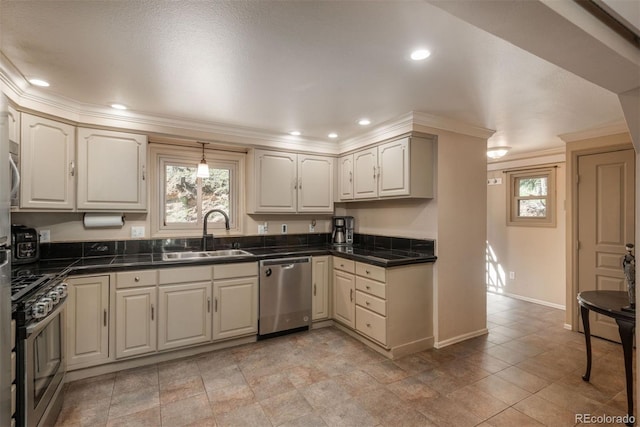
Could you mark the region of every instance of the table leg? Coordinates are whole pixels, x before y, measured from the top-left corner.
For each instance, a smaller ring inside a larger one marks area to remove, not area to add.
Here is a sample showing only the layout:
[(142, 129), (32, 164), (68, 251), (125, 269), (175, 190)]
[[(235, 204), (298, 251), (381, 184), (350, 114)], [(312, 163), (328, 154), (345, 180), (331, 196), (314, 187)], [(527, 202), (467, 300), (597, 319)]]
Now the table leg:
[(590, 377), (591, 368), (592, 362), (592, 355), (590, 335), (589, 312), (588, 308), (581, 306), (581, 314), (583, 325), (585, 340), (587, 356), (587, 362), (586, 373), (581, 377), (585, 381), (589, 381)]
[(626, 388), (628, 408), (628, 413), (630, 417), (633, 415), (633, 379), (632, 377), (633, 341), (634, 323), (616, 319), (618, 326), (623, 349), (625, 369), (626, 383)]

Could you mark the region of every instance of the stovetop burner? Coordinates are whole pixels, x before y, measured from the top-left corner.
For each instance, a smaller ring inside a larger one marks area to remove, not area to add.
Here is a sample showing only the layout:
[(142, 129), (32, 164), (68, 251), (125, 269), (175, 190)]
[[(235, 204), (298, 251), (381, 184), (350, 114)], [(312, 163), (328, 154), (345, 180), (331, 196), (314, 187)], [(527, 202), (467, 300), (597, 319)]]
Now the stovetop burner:
[(28, 275), (20, 275), (12, 279), (11, 286), (11, 301), (14, 302), (18, 301), (26, 295), (52, 280), (56, 276), (53, 274), (30, 274)]

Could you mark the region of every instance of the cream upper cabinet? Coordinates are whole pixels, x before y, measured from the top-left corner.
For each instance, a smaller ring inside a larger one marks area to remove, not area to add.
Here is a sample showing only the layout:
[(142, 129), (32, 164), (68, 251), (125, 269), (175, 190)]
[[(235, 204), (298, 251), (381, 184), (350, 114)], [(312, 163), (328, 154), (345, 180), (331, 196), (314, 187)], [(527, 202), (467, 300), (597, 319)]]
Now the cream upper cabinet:
[[(433, 198), (433, 165), (434, 159), (433, 148), (434, 144), (431, 139), (411, 136), (384, 143), (353, 153), (353, 199), (409, 198)], [(340, 199), (347, 201), (351, 198), (342, 194), (348, 190), (343, 190), (344, 173), (341, 169)]]
[(82, 210), (97, 210), (142, 211), (146, 210), (147, 202), (146, 158), (147, 146), (147, 137), (143, 135), (94, 129), (78, 128), (78, 160), (77, 209)]
[(66, 332), (67, 340), (67, 368), (85, 367), (106, 362), (109, 358), (109, 275), (105, 276), (75, 277), (68, 279), (67, 320)]
[(298, 212), (333, 212), (333, 170), (334, 158), (322, 156), (297, 154), (297, 160), (298, 164), (297, 171), (298, 175), (297, 196), (297, 208)]
[(57, 210), (73, 210), (75, 206), (75, 127), (70, 125), (27, 114), (21, 114), (21, 138), (20, 149), (21, 169), (20, 208), (27, 208)]
[(350, 155), (343, 156), (338, 159), (338, 174), (339, 200), (350, 200), (354, 198), (354, 179), (353, 175), (354, 169), (354, 158), (353, 154), (348, 154)]
[(312, 213), (333, 213), (333, 165), (334, 161), (333, 157), (309, 155), (254, 149), (249, 153), (247, 171), (247, 213), (288, 213), (305, 212)]
[(329, 300), (330, 278), (330, 256), (318, 256), (312, 258), (312, 320), (319, 320), (329, 318)]
[(20, 131), (21, 133), (20, 124), (20, 113), (11, 106), (8, 106), (8, 125), (9, 141), (19, 144), (20, 142)]
[(257, 334), (258, 328), (258, 263), (252, 263), (226, 264), (213, 266), (214, 272), (213, 292), (214, 296), (213, 309), (213, 341), (245, 335)]
[(164, 350), (211, 341), (212, 300), (211, 295), (212, 289), (211, 280), (202, 282), (160, 286), (158, 293), (158, 350)]
[(157, 348), (157, 333), (156, 329), (157, 315), (157, 287), (142, 287), (141, 288), (119, 289), (115, 292), (116, 316), (116, 359), (156, 352)]

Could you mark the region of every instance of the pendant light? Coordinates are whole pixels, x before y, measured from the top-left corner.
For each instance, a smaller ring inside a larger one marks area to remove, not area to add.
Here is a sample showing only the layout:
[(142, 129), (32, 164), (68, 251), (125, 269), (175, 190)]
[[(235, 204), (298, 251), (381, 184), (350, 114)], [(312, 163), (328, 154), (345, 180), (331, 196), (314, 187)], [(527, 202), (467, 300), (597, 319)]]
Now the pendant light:
[(202, 159), (198, 166), (197, 172), (196, 176), (199, 178), (208, 178), (209, 176), (209, 167), (206, 161), (205, 156), (204, 150), (205, 146), (205, 143), (202, 143)]

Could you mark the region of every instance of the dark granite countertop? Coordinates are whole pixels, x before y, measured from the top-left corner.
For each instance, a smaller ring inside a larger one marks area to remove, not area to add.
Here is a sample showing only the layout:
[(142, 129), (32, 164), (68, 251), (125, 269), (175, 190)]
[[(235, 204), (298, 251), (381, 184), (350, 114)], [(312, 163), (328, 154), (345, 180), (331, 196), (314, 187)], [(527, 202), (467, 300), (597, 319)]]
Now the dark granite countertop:
[(163, 260), (161, 253), (120, 255), (43, 260), (30, 264), (13, 266), (12, 273), (14, 277), (26, 274), (40, 274), (45, 273), (63, 275), (78, 275), (104, 273), (130, 270), (186, 266), (195, 265), (209, 265), (258, 261), (262, 260), (298, 256), (310, 256), (333, 255), (387, 268), (412, 264), (435, 262), (437, 258), (430, 254), (397, 250), (354, 247), (336, 247), (324, 245), (317, 246), (273, 247), (245, 248), (253, 255), (228, 257), (182, 260)]

